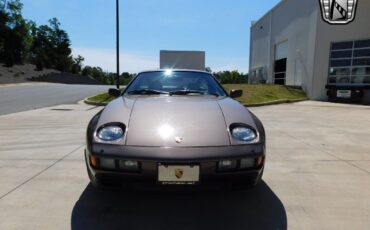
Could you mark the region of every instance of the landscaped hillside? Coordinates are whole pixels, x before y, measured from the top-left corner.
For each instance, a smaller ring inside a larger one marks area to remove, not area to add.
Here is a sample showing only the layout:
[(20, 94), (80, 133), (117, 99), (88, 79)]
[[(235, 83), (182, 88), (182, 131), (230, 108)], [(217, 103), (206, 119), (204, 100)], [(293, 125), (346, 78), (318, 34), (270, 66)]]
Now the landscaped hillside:
[(65, 72), (61, 72), (53, 69), (49, 69), (37, 70), (36, 69), (35, 65), (29, 64), (19, 65), (15, 65), (11, 67), (5, 67), (0, 62), (0, 84), (19, 83), (30, 81), (36, 81), (56, 83), (71, 84), (99, 85), (104, 84), (88, 76), (84, 76)]
[(59, 71), (51, 69), (45, 69), (37, 71), (35, 65), (29, 64), (19, 65), (15, 65), (11, 67), (5, 67), (1, 62), (0, 65), (0, 84), (25, 82), (29, 79), (34, 77), (38, 77), (44, 75), (46, 75), (52, 73), (60, 73)]
[[(95, 82), (101, 82), (105, 84), (113, 84), (115, 80), (114, 74), (107, 73), (98, 67), (83, 66), (84, 58), (79, 55), (76, 57), (72, 56), (71, 41), (67, 32), (61, 28), (61, 23), (55, 18), (50, 19), (48, 25), (37, 25), (34, 21), (23, 18), (22, 11), (23, 5), (20, 0), (9, 0), (5, 2), (5, 6), (0, 8), (0, 83), (14, 83), (23, 82), (30, 78), (33, 78), (52, 73), (69, 73), (77, 75), (82, 75), (88, 79), (92, 78), (96, 80)], [(52, 79), (54, 82), (56, 74)], [(44, 81), (49, 79), (43, 77)], [(64, 74), (59, 77), (68, 75)]]

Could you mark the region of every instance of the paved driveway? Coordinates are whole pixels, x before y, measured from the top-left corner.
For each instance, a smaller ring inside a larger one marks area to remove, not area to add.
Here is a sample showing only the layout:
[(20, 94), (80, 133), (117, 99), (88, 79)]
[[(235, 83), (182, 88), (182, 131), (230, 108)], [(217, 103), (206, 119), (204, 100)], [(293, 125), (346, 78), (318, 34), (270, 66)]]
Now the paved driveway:
[(125, 193), (118, 191), (96, 191), (89, 186), (83, 159), (84, 134), (88, 119), (100, 109), (91, 106), (83, 105), (64, 105), (7, 115), (0, 117), (0, 229), (191, 229), (370, 229), (370, 107), (333, 104), (316, 102), (300, 102), (302, 103), (271, 106), (252, 109), (264, 122), (268, 137), (268, 155), (263, 183), (252, 190), (241, 192), (154, 193), (148, 192)]
[(303, 102), (289, 105), (282, 105), (251, 109), (265, 122), (268, 138), (268, 159), (266, 167), (265, 181), (284, 204), (288, 219), (288, 225), (290, 229), (370, 229), (370, 107), (316, 102)]

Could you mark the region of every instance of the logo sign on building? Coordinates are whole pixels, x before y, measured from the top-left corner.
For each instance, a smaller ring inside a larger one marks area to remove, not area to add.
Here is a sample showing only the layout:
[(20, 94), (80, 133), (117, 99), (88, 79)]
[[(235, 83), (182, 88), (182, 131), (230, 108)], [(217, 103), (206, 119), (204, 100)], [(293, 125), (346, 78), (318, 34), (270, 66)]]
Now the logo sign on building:
[(322, 14), (323, 19), (327, 22), (331, 24), (347, 24), (351, 22), (355, 19), (355, 16), (358, 0), (319, 0), (321, 8)]

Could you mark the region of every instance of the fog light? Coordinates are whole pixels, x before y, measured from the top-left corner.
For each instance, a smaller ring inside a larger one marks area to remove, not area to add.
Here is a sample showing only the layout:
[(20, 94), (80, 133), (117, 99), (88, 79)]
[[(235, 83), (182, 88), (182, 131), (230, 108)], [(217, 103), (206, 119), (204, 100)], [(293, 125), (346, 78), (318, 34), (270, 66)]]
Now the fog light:
[(218, 163), (218, 169), (222, 171), (232, 170), (236, 169), (237, 165), (237, 161), (235, 160), (223, 160)]
[(253, 158), (245, 158), (247, 159), (242, 159), (240, 163), (240, 168), (242, 169), (246, 169), (255, 167), (255, 159)]
[(137, 161), (125, 160), (120, 160), (119, 163), (119, 168), (126, 171), (138, 171), (139, 169), (139, 163)]
[(99, 161), (100, 165), (99, 163), (100, 168), (107, 169), (112, 169), (112, 170), (116, 168), (115, 165), (115, 161), (114, 159), (104, 158), (100, 158)]

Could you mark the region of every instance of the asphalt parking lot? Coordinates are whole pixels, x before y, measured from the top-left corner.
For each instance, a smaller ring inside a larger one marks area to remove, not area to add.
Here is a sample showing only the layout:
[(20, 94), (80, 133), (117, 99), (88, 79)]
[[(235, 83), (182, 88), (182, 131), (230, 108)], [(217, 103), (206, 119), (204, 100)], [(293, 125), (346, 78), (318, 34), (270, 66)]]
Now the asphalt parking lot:
[(267, 149), (268, 155), (264, 177), (264, 182), (254, 189), (242, 192), (196, 192), (192, 193), (168, 192), (147, 192), (95, 191), (89, 184), (83, 158), (85, 128), (89, 120), (101, 108), (80, 104), (62, 105), (0, 116), (0, 229), (190, 229), (370, 229), (370, 107), (306, 101), (298, 103), (252, 108), (251, 110), (261, 118), (267, 131)]

